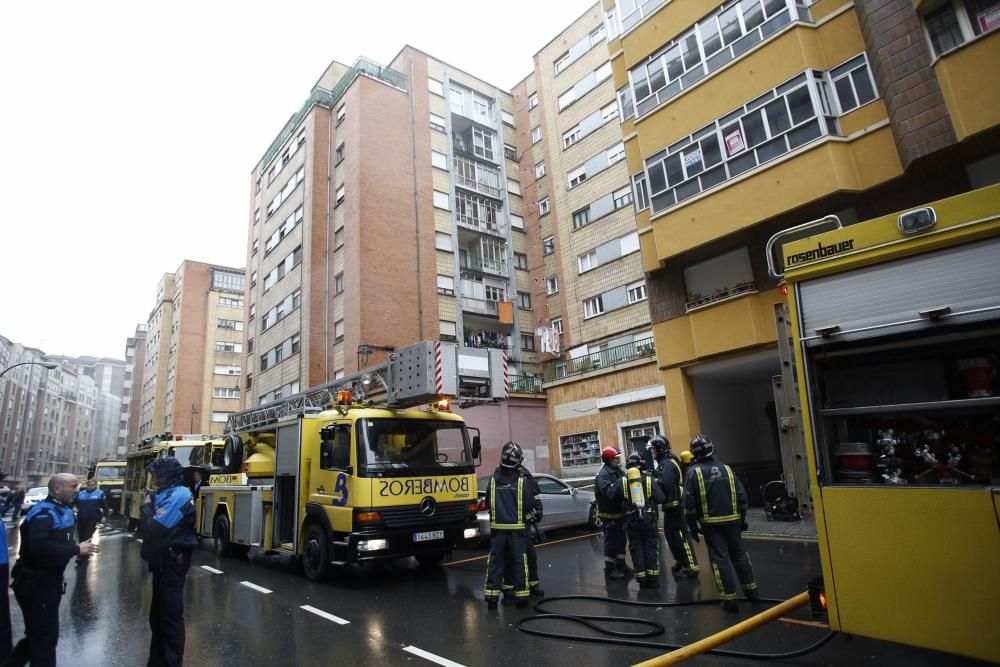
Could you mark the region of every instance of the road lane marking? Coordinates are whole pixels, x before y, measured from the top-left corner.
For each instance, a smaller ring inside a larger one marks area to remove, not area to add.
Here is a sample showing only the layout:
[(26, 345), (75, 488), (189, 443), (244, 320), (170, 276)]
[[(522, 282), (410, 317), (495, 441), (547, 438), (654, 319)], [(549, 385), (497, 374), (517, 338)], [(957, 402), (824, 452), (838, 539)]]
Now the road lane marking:
[(828, 624), (819, 622), (803, 620), (786, 617), (782, 617), (777, 620), (784, 622), (820, 628), (826, 629), (830, 627)]
[(341, 625), (345, 625), (350, 623), (349, 621), (309, 605), (303, 605), (299, 608)]
[(241, 581), (239, 585), (255, 590), (264, 594), (268, 594), (272, 593), (272, 590), (259, 586), (248, 581)]
[(211, 573), (216, 574), (223, 574), (223, 571), (217, 569), (206, 565), (202, 565), (201, 568)]
[(463, 665), (441, 657), (413, 646), (406, 646), (403, 650), (417, 656), (445, 667), (464, 667)]
[[(593, 537), (601, 535), (601, 533), (592, 533), (583, 535), (551, 541), (547, 541), (540, 544), (536, 545), (536, 549), (551, 545)], [(489, 555), (488, 554), (460, 560), (441, 563), (444, 567), (471, 562), (488, 559)]]

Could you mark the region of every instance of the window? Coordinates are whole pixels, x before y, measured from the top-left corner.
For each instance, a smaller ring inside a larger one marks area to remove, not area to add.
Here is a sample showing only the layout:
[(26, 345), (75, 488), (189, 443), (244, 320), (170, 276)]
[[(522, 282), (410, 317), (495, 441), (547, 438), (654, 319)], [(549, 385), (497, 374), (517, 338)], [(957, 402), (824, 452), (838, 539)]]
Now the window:
[[(303, 220), (303, 207), (300, 205), (288, 216), (279, 228), (274, 231), (265, 243), (265, 256), (275, 249), (282, 240), (289, 235), (294, 228)], [(256, 282), (256, 271), (254, 274), (252, 282)]]
[(432, 113), (429, 114), (430, 122), (430, 126), (432, 129), (443, 133), (446, 132), (445, 118)]
[(472, 127), (473, 151), (476, 156), (484, 158), (491, 161), (495, 161), (494, 144), (494, 135), (490, 132), (484, 130), (477, 126)]
[(238, 399), (240, 396), (240, 391), (238, 387), (213, 387), (213, 398), (230, 399)]
[(340, 143), (336, 149), (336, 155), (335, 164), (338, 165), (344, 160), (345, 154), (345, 147), (344, 143)]
[(548, 198), (545, 198), (538, 202), (539, 216), (544, 216), (550, 212), (550, 203)]
[(520, 196), (521, 194), (520, 187), (518, 182), (512, 179), (507, 179), (507, 189), (509, 193)]
[(1000, 23), (997, 18), (1000, 7), (996, 0), (948, 0), (944, 5), (923, 16), (925, 24), (935, 55), (939, 56), (982, 34), (989, 32), (997, 27)]
[(615, 211), (632, 204), (632, 191), (627, 185), (626, 187), (616, 191), (612, 194)]
[(239, 342), (221, 341), (217, 341), (215, 345), (215, 350), (218, 352), (229, 352), (242, 353), (243, 349), (243, 345)]
[(454, 279), (452, 276), (442, 275), (438, 274), (437, 277), (437, 293), (449, 296), (454, 296)]
[(334, 331), (335, 339), (339, 341), (343, 339), (344, 335), (344, 320), (339, 320), (335, 322)]
[(535, 351), (535, 339), (533, 334), (521, 334), (520, 339), (521, 345), (521, 349), (526, 352)]
[(633, 304), (644, 300), (647, 298), (645, 280), (632, 284), (627, 287), (627, 295), (629, 304)]
[(212, 290), (243, 292), (244, 288), (245, 274), (241, 272), (236, 273), (213, 269), (212, 274)]
[(617, 100), (620, 117), (622, 121), (633, 117), (635, 113), (635, 109), (632, 94), (632, 90), (630, 86), (626, 85), (617, 92)]
[(534, 93), (528, 96), (528, 108), (529, 110), (533, 109), (538, 106), (539, 101), (537, 93)]
[(588, 319), (604, 313), (604, 309), (602, 296), (599, 295), (583, 301), (584, 313), (584, 319)]
[(515, 252), (513, 253), (514, 261), (514, 265), (516, 269), (528, 270), (528, 261), (526, 253)]
[(569, 53), (566, 53), (561, 57), (554, 62), (554, 66), (556, 74), (561, 73), (572, 61)]
[(451, 210), (449, 194), (435, 190), (433, 192), (433, 205), (437, 208), (445, 210)]
[(469, 194), (457, 190), (455, 200), (455, 217), (457, 222), (463, 225), (494, 234), (501, 234), (506, 231), (500, 222), (500, 204), (492, 199)]
[(558, 281), (556, 276), (550, 276), (546, 278), (546, 290), (548, 295), (554, 294), (558, 292)]
[(221, 329), (229, 329), (239, 331), (243, 331), (243, 322), (237, 320), (227, 319), (217, 319), (217, 327)]
[(572, 170), (567, 173), (568, 187), (571, 188), (583, 182), (587, 178), (586, 167), (587, 166), (583, 165)]
[(428, 88), (429, 92), (439, 96), (444, 97), (444, 87), (442, 82), (437, 80), (433, 78), (428, 78)]
[(344, 244), (344, 227), (335, 230), (334, 239), (335, 245), (335, 249), (342, 247)]
[(432, 150), (432, 166), (440, 169), (447, 170), (447, 156), (446, 154), (435, 151)]
[(524, 309), (531, 309), (531, 297), (529, 293), (519, 291), (517, 294), (517, 304), (519, 308)]
[(248, 354), (253, 353), (254, 347), (254, 338), (249, 338), (247, 344), (247, 352)]
[(344, 369), (340, 369), (335, 371), (335, 374), (334, 379), (340, 379), (344, 377), (345, 373)]
[(542, 240), (543, 252), (544, 256), (550, 254), (554, 252), (554, 236), (549, 236)]
[(335, 294), (339, 295), (344, 292), (344, 276), (343, 271), (335, 275)]
[(645, 172), (639, 172), (632, 177), (633, 185), (634, 199), (636, 203), (635, 212), (647, 209), (649, 205), (648, 191), (645, 176)]
[(538, 143), (542, 139), (541, 129), (538, 125), (531, 130), (531, 136), (532, 144)]
[(346, 117), (346, 105), (342, 104), (337, 110), (336, 121), (337, 126), (341, 125), (344, 121)]
[(335, 208), (339, 206), (344, 202), (345, 198), (345, 185), (340, 185), (336, 190)]
[(450, 234), (442, 232), (435, 232), (435, 244), (437, 249), (440, 250), (451, 252), (453, 251), (452, 241), (452, 237)]
[(612, 67), (610, 62), (606, 62), (599, 67), (586, 75), (581, 79), (569, 90), (559, 96), (558, 101), (559, 110), (562, 110), (591, 91), (600, 83), (611, 76)]
[(289, 272), (300, 264), (302, 260), (302, 245), (298, 246), (288, 255), (265, 277), (263, 286), (265, 293), (269, 290)]
[(535, 178), (540, 179), (544, 177), (546, 172), (545, 163), (543, 160), (535, 165)]
[(578, 466), (591, 465), (598, 466), (601, 462), (600, 450), (601, 448), (599, 432), (593, 431), (584, 433), (560, 436), (560, 456), (563, 468)]
[(442, 340), (456, 340), (456, 335), (457, 327), (455, 321), (439, 320), (439, 334)]
[(516, 162), (518, 160), (517, 155), (516, 147), (512, 146), (508, 144), (504, 144), (504, 152), (505, 158)]
[(607, 156), (608, 164), (611, 165), (625, 158), (625, 151), (623, 143), (620, 143), (607, 150), (606, 154)]
[(572, 214), (573, 229), (578, 229), (590, 223), (590, 207), (587, 207)]
[(501, 114), (502, 122), (513, 127), (515, 126), (515, 120), (513, 115), (506, 111), (501, 110)]
[(212, 414), (211, 421), (214, 423), (225, 423), (228, 419), (232, 412), (213, 411)]
[[(876, 98), (874, 83), (871, 78), (865, 55), (861, 54), (830, 71), (830, 77), (835, 90), (840, 107), (841, 115), (872, 101)], [(788, 127), (789, 122), (783, 106), (776, 102), (765, 107), (770, 122), (772, 106), (778, 105), (778, 113), (782, 114), (783, 127), (776, 128), (782, 131)]]
[(283, 202), (288, 200), (298, 184), (304, 181), (304, 166), (291, 176), (284, 187), (275, 197), (267, 207), (267, 215), (269, 216), (276, 212)]
[(524, 228), (524, 221), (522, 216), (514, 214), (510, 214), (511, 228), (523, 230)]
[(585, 272), (598, 266), (597, 250), (594, 249), (578, 257), (579, 273)]
[(241, 367), (238, 365), (214, 365), (214, 374), (219, 375), (233, 375), (237, 376), (241, 374)]
[(240, 308), (244, 308), (244, 300), (235, 298), (227, 297), (220, 297), (218, 303), (219, 307)]
[(564, 134), (563, 137), (564, 149), (568, 148), (580, 140), (581, 136), (581, 130), (579, 126), (577, 126)]
[(563, 322), (561, 318), (556, 318), (551, 321), (551, 328), (557, 331), (561, 336), (563, 333)]

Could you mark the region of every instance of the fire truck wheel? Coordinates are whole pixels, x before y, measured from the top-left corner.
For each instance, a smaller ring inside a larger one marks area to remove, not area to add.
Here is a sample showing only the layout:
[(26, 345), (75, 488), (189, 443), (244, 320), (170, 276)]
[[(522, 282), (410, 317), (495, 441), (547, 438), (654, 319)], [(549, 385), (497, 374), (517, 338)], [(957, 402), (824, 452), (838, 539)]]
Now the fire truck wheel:
[(228, 518), (225, 514), (221, 514), (215, 518), (213, 534), (213, 542), (214, 552), (217, 556), (222, 557), (229, 556), (232, 552), (232, 546), (229, 538), (230, 532), (230, 526)]
[(305, 540), (303, 546), (303, 554), (301, 560), (305, 576), (311, 581), (320, 581), (326, 578), (330, 571), (329, 552), (329, 544), (325, 529), (317, 523), (311, 523), (307, 528)]
[(437, 566), (445, 557), (445, 552), (430, 552), (417, 554), (416, 553), (415, 557), (421, 567), (430, 567)]

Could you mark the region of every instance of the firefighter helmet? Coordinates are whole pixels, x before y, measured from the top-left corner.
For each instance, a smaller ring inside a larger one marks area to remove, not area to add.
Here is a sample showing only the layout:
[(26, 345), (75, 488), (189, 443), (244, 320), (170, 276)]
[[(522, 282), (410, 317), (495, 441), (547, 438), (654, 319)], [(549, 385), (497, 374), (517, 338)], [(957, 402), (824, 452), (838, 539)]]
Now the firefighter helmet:
[(710, 438), (702, 433), (694, 437), (690, 444), (690, 452), (696, 460), (701, 460), (714, 455), (714, 446)]
[(670, 444), (668, 439), (661, 435), (655, 435), (648, 442), (648, 447), (652, 448), (658, 455), (660, 455), (670, 450)]
[(520, 445), (509, 440), (503, 447), (500, 460), (502, 466), (510, 468), (515, 468), (521, 465), (524, 458), (523, 451)]
[(694, 457), (690, 451), (687, 450), (680, 452), (679, 457), (683, 464), (686, 465), (690, 464)]
[(609, 463), (620, 456), (620, 452), (614, 447), (609, 446), (605, 447), (601, 450), (601, 457), (603, 462)]
[(626, 461), (627, 461), (626, 466), (627, 468), (638, 467), (641, 471), (644, 467), (644, 463), (642, 458), (640, 454), (634, 452), (629, 454)]

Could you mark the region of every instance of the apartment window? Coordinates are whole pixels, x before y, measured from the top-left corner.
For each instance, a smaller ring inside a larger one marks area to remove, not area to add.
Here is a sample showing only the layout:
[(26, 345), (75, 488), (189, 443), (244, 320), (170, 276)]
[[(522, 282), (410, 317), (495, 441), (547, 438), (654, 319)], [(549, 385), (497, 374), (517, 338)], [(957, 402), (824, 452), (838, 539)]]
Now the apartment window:
[(474, 126), (472, 130), (473, 146), (473, 151), (476, 156), (484, 158), (491, 161), (495, 161), (494, 144), (494, 139), (493, 134), (478, 127)]
[(254, 350), (254, 338), (249, 338), (247, 344), (247, 352), (248, 354), (252, 354)]
[(454, 296), (455, 292), (454, 278), (452, 276), (442, 275), (438, 274), (437, 277), (437, 293), (448, 296)]
[(519, 308), (524, 309), (531, 309), (531, 297), (529, 293), (519, 291), (517, 294), (517, 304)]
[(438, 250), (453, 252), (452, 240), (452, 236), (450, 234), (442, 232), (435, 232), (435, 245)]
[(336, 190), (335, 208), (339, 206), (344, 202), (345, 198), (345, 185), (340, 185)]
[(633, 200), (632, 191), (627, 185), (626, 187), (615, 191), (612, 196), (615, 210), (618, 210), (631, 204)]
[(519, 196), (521, 195), (520, 187), (518, 182), (509, 178), (507, 181), (507, 189), (509, 193)]
[(589, 206), (572, 214), (573, 227), (574, 229), (578, 229), (590, 223), (590, 208)]
[(227, 319), (217, 319), (217, 327), (221, 329), (229, 329), (239, 331), (243, 331), (243, 322), (237, 320)]
[(225, 423), (228, 419), (232, 412), (227, 412), (213, 411), (212, 414), (211, 421), (214, 423)]
[(559, 96), (558, 101), (559, 110), (562, 110), (591, 91), (600, 83), (611, 76), (611, 62), (606, 62), (597, 69), (587, 74), (569, 90)]
[(441, 97), (444, 97), (444, 89), (443, 82), (437, 80), (433, 78), (428, 78), (428, 90), (432, 93)]
[(432, 151), (432, 166), (440, 169), (447, 170), (447, 158), (446, 154), (435, 151)]
[(636, 204), (635, 208), (636, 212), (649, 208), (649, 200), (647, 184), (645, 176), (645, 172), (639, 172), (632, 177), (634, 197)]
[(244, 307), (244, 300), (235, 298), (227, 297), (220, 297), (218, 303), (219, 307), (242, 308)]
[(263, 286), (265, 293), (269, 290), (289, 272), (301, 263), (302, 259), (302, 245), (298, 246), (288, 255), (265, 277)]
[(528, 259), (526, 253), (513, 252), (514, 262), (515, 269), (528, 270)]
[(598, 266), (597, 250), (594, 249), (578, 257), (579, 273), (583, 273)]
[(583, 182), (587, 177), (586, 168), (585, 164), (572, 170), (567, 173), (568, 187), (571, 188)]
[(453, 341), (457, 339), (457, 326), (455, 321), (439, 320), (439, 333), (441, 340)]
[(997, 17), (1000, 7), (996, 0), (948, 0), (944, 5), (922, 16), (935, 54), (939, 56), (981, 34), (987, 33), (1000, 26), (1000, 21)]
[(572, 61), (570, 54), (566, 53), (561, 57), (554, 62), (554, 67), (557, 74), (561, 73)]
[(337, 126), (341, 125), (344, 121), (346, 117), (346, 105), (342, 104), (337, 110), (336, 122)]
[(584, 319), (588, 319), (603, 314), (604, 308), (602, 296), (598, 295), (598, 296), (588, 299), (583, 302), (584, 312)]
[[(236, 273), (219, 270), (212, 270), (212, 289), (217, 290), (242, 292), (244, 288), (245, 274), (241, 272)], [(178, 284), (176, 289), (180, 290), (180, 284)]]
[(622, 121), (630, 118), (634, 116), (635, 112), (634, 102), (632, 96), (632, 90), (630, 86), (626, 85), (617, 92), (617, 101), (620, 117)]
[(501, 111), (502, 122), (512, 127), (515, 127), (515, 120), (513, 115), (506, 111)]
[[(291, 233), (291, 232), (303, 219), (303, 207), (299, 206), (290, 214), (279, 228), (274, 231), (265, 243), (265, 256), (275, 249), (280, 242)], [(255, 276), (253, 282), (257, 281)]]
[(563, 137), (564, 149), (568, 148), (580, 140), (581, 136), (581, 130), (579, 126), (577, 126), (564, 134)]
[(252, 255), (256, 255), (258, 253), (259, 247), (259, 239), (254, 238), (252, 244)]
[(516, 162), (518, 158), (517, 157), (516, 147), (512, 146), (508, 144), (504, 144), (504, 152), (505, 158)]
[(620, 143), (607, 150), (606, 154), (609, 166), (625, 158), (625, 149), (623, 143)]
[(300, 167), (298, 171), (290, 177), (283, 189), (279, 192), (267, 207), (267, 215), (270, 216), (281, 206), (281, 204), (288, 200), (298, 184), (304, 181), (304, 167)]
[(233, 375), (238, 376), (241, 372), (241, 367), (238, 365), (214, 365), (214, 374), (219, 375)]
[(550, 212), (550, 203), (549, 198), (545, 198), (538, 202), (539, 216), (544, 216)]
[(335, 294), (339, 295), (344, 292), (344, 276), (343, 271), (335, 275)]
[(435, 190), (433, 193), (433, 205), (437, 208), (445, 210), (450, 210), (450, 199), (447, 193)]
[(546, 172), (545, 163), (543, 160), (535, 165), (535, 178), (540, 179), (544, 177)]
[(546, 291), (548, 295), (552, 295), (558, 292), (558, 281), (556, 276), (550, 276), (546, 278)]
[[(830, 77), (834, 87), (840, 107), (841, 115), (872, 101), (876, 98), (874, 84), (867, 63), (865, 55), (861, 54), (830, 71)], [(998, 5), (998, 19), (1000, 19), (1000, 5)], [(783, 113), (784, 109), (780, 109), (779, 113)]]
[(528, 98), (528, 108), (529, 110), (533, 109), (538, 106), (539, 100), (537, 94), (531, 94)]
[(554, 236), (549, 236), (542, 240), (543, 252), (544, 256), (550, 254), (554, 252)]
[(335, 245), (335, 249), (342, 247), (344, 244), (344, 227), (335, 230), (334, 239)]
[(215, 350), (218, 352), (229, 352), (242, 353), (243, 349), (243, 345), (239, 342), (223, 341), (217, 341), (215, 345)]
[(238, 387), (213, 387), (213, 398), (228, 399), (238, 399), (240, 396), (240, 391)]
[(522, 216), (514, 214), (510, 214), (510, 222), (512, 228), (517, 229), (524, 230), (524, 221)]
[(523, 351), (530, 352), (535, 351), (535, 339), (533, 334), (521, 334), (520, 338), (521, 344), (521, 348)]
[(551, 328), (557, 331), (561, 336), (563, 333), (563, 322), (561, 318), (558, 318), (551, 320)]
[(540, 126), (535, 126), (531, 131), (531, 136), (532, 144), (538, 143), (542, 137), (541, 130)]
[(344, 145), (342, 142), (337, 148), (337, 161), (333, 164), (339, 164), (344, 161)]
[(340, 379), (344, 377), (345, 376), (345, 372), (343, 369), (339, 369), (334, 372), (336, 373), (335, 374), (334, 379)]
[(342, 340), (344, 336), (344, 320), (339, 320), (335, 322), (334, 331), (335, 339), (338, 341)]
[(627, 288), (627, 296), (629, 305), (645, 300), (647, 298), (645, 281), (643, 280), (630, 285)]
[(442, 117), (432, 113), (429, 114), (430, 122), (430, 127), (434, 130), (444, 133), (446, 130), (445, 119)]

